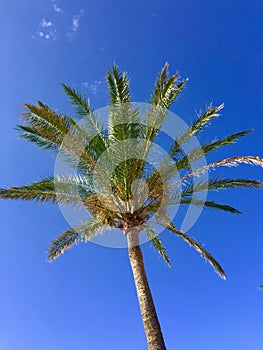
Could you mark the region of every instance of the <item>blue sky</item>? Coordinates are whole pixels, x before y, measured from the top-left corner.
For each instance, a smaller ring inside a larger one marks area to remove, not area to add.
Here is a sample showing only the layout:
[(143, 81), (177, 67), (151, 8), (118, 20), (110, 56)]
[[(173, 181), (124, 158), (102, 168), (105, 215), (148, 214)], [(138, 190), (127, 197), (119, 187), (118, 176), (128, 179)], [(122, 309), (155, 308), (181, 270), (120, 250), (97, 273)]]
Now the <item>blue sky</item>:
[[(104, 80), (106, 67), (115, 62), (130, 75), (133, 100), (143, 102), (148, 99), (157, 73), (165, 61), (170, 61), (170, 71), (179, 70), (182, 76), (190, 79), (187, 87), (172, 110), (187, 122), (193, 120), (196, 111), (212, 101), (215, 104), (225, 103), (223, 114), (202, 137), (206, 140), (253, 127), (254, 132), (227, 150), (223, 149), (218, 152), (219, 157), (237, 154), (262, 155), (263, 105), (262, 101), (263, 19), (263, 5), (261, 1), (207, 0), (162, 1), (91, 1), (11, 0), (1, 3), (1, 54), (0, 58), (1, 90), (1, 114), (0, 143), (1, 161), (0, 186), (20, 185), (34, 181), (41, 176), (53, 173), (55, 157), (40, 150), (20, 139), (14, 129), (19, 120), (20, 108), (23, 102), (35, 102), (39, 99), (53, 107), (68, 113), (72, 110), (59, 85), (64, 82), (88, 94), (95, 108), (103, 107), (108, 100)], [(146, 344), (126, 249), (107, 249), (93, 244), (80, 245), (72, 249), (54, 263), (47, 265), (45, 251), (50, 240), (68, 227), (57, 206), (15, 202), (0, 202), (1, 232), (0, 271), (1, 277), (0, 300), (0, 349), (7, 350), (85, 349), (102, 350), (117, 350), (146, 349)], [(220, 261), (228, 276), (226, 281), (221, 281), (208, 264), (183, 242), (165, 232), (162, 236), (172, 262), (172, 269), (168, 268), (147, 243), (142, 247), (150, 283), (168, 349), (260, 350), (263, 342), (263, 294), (257, 287), (263, 283), (262, 261), (262, 190), (229, 190), (212, 197), (239, 208), (245, 214), (238, 216), (205, 210), (189, 233), (199, 240)], [(263, 178), (262, 169), (243, 166), (230, 172), (259, 180)]]

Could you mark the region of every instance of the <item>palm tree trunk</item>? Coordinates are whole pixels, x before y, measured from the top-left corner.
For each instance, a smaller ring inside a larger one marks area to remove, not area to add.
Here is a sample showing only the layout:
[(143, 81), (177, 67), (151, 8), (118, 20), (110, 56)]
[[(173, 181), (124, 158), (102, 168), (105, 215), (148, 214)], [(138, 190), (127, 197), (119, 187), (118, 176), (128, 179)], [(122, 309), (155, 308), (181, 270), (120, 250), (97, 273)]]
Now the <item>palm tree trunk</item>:
[(153, 300), (145, 271), (142, 252), (140, 246), (139, 239), (139, 235), (138, 231), (130, 228), (125, 232), (127, 236), (128, 244), (128, 252), (135, 283), (143, 323), (147, 340), (149, 350), (166, 350), (165, 344), (158, 319)]

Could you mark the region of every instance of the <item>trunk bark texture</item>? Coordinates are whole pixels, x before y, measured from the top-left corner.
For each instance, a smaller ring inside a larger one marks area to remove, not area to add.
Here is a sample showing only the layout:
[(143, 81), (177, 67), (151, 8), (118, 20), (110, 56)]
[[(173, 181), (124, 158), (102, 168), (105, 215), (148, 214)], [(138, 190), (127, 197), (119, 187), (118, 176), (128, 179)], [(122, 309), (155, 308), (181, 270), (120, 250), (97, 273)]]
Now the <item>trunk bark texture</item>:
[(141, 312), (142, 319), (147, 340), (149, 350), (166, 350), (165, 344), (158, 319), (153, 300), (149, 286), (144, 266), (143, 258), (142, 253), (139, 242), (139, 233), (135, 229), (129, 228), (126, 232), (128, 243), (128, 252), (135, 283), (137, 294)]

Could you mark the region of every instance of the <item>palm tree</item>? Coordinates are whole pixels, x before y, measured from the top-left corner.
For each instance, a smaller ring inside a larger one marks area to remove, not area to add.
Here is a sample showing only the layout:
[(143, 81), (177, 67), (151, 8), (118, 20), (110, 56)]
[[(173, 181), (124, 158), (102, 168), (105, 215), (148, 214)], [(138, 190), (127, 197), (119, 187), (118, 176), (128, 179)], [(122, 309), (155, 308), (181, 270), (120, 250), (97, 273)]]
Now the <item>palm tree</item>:
[[(25, 103), (24, 124), (17, 127), (23, 137), (41, 148), (61, 153), (68, 164), (76, 169), (76, 176), (61, 175), (47, 177), (29, 185), (0, 189), (0, 199), (35, 200), (41, 202), (50, 202), (64, 204), (83, 205), (91, 215), (90, 220), (80, 223), (78, 227), (68, 229), (51, 242), (48, 252), (48, 259), (51, 263), (66, 250), (81, 242), (86, 242), (105, 229), (121, 229), (127, 238), (128, 251), (149, 350), (162, 350), (166, 348), (145, 271), (140, 243), (141, 233), (146, 234), (151, 243), (170, 266), (170, 261), (162, 242), (156, 233), (155, 223), (180, 237), (206, 259), (223, 279), (227, 276), (217, 261), (199, 243), (176, 227), (168, 215), (168, 206), (185, 205), (203, 206), (232, 213), (241, 213), (236, 209), (228, 205), (201, 199), (196, 195), (204, 190), (217, 191), (230, 188), (245, 187), (262, 187), (260, 181), (241, 178), (211, 177), (204, 181), (194, 181), (200, 174), (222, 166), (232, 167), (241, 164), (247, 164), (263, 166), (263, 159), (257, 156), (236, 156), (219, 160), (192, 170), (191, 163), (220, 147), (232, 144), (239, 138), (248, 134), (251, 130), (236, 133), (203, 145), (184, 154), (181, 147), (206, 128), (214, 118), (218, 117), (223, 105), (216, 107), (211, 105), (198, 115), (195, 121), (173, 140), (169, 150), (169, 157), (162, 160), (158, 167), (151, 167), (146, 160), (166, 118), (169, 108), (183, 89), (187, 80), (180, 80), (179, 74), (170, 75), (166, 63), (158, 76), (150, 101), (151, 105), (146, 112), (145, 122), (138, 111), (131, 102), (129, 81), (126, 73), (121, 74), (115, 64), (106, 72), (110, 96), (110, 101), (107, 130), (99, 122), (86, 97), (65, 84), (61, 85), (75, 107), (76, 114), (74, 118), (56, 112), (40, 101), (36, 105)], [(106, 155), (106, 167), (96, 168), (99, 159), (110, 147), (112, 152)], [(94, 170), (102, 188), (99, 195), (94, 186)], [(110, 174), (110, 179), (105, 174), (112, 161), (118, 164)], [(141, 157), (128, 156), (134, 149)], [(178, 182), (182, 185), (181, 193), (176, 192)], [(86, 118), (83, 126), (78, 118)], [(127, 140), (135, 141), (130, 145)], [(110, 181), (110, 187), (106, 184)]]

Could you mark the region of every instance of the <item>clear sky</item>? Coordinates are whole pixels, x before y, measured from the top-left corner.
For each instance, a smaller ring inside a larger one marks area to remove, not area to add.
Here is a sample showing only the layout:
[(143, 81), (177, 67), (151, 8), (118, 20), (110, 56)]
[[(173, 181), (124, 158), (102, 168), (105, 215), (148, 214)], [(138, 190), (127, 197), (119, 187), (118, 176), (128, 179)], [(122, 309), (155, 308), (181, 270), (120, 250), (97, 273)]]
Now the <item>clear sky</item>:
[[(14, 126), (19, 121), (20, 107), (24, 101), (34, 103), (39, 99), (60, 111), (71, 112), (71, 108), (59, 84), (63, 82), (81, 90), (89, 95), (94, 107), (103, 107), (108, 99), (104, 80), (106, 67), (115, 61), (120, 68), (129, 72), (134, 100), (143, 102), (148, 99), (157, 73), (165, 61), (169, 61), (171, 72), (179, 70), (182, 76), (190, 78), (187, 87), (172, 110), (188, 122), (193, 120), (196, 111), (212, 101), (215, 105), (225, 101), (224, 113), (203, 136), (207, 140), (250, 128), (256, 130), (236, 145), (218, 151), (217, 157), (236, 155), (263, 155), (262, 145), (263, 115), (262, 91), (263, 31), (263, 2), (254, 0), (194, 0), (170, 1), (152, 0), (114, 1), (11, 0), (0, 2), (1, 40), (0, 46), (1, 106), (0, 151), (1, 161), (0, 186), (26, 184), (53, 173), (55, 157), (18, 138)], [(105, 248), (94, 244), (82, 244), (73, 248), (52, 264), (46, 263), (46, 249), (51, 239), (69, 227), (56, 206), (14, 202), (0, 202), (1, 232), (0, 267), (0, 350), (106, 350), (143, 350), (147, 347), (126, 250)], [(168, 268), (147, 243), (143, 247), (149, 280), (168, 349), (194, 350), (261, 350), (263, 342), (263, 294), (258, 287), (263, 281), (262, 190), (232, 190), (218, 194), (213, 194), (213, 198), (237, 207), (243, 212), (243, 216), (205, 210), (189, 233), (201, 242), (220, 261), (228, 276), (226, 281), (221, 280), (195, 251), (166, 231), (162, 235), (172, 262), (172, 269)], [(231, 173), (263, 180), (262, 169), (242, 166), (237, 170), (232, 168)]]

